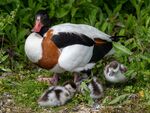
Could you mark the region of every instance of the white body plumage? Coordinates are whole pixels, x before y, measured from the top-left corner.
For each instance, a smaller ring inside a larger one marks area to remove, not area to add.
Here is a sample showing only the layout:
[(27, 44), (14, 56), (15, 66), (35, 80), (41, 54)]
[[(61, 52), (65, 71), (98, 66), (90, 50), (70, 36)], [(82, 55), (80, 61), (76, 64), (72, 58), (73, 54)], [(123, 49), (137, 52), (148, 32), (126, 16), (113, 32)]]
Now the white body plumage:
[(80, 34), (84, 34), (92, 39), (97, 38), (98, 38), (112, 42), (111, 41), (110, 37), (112, 36), (106, 34), (103, 32), (102, 32), (99, 30), (89, 25), (82, 24), (78, 24), (64, 23), (66, 24), (62, 24), (56, 25), (50, 28), (51, 29), (55, 30), (54, 31), (54, 34), (58, 34), (60, 32), (67, 32), (65, 31), (70, 32), (78, 33)]
[(25, 44), (25, 52), (30, 61), (34, 62), (32, 63), (37, 63), (42, 57), (42, 44), (41, 46), (43, 38), (43, 36), (42, 38), (39, 34), (35, 33), (31, 33), (27, 38)]
[[(87, 46), (79, 44), (73, 44), (75, 45), (70, 45), (63, 48), (59, 48), (60, 54), (58, 61), (58, 62), (54, 67), (50, 69), (52, 72), (59, 73), (66, 71), (75, 72), (79, 72), (83, 70), (85, 70), (92, 69), (95, 65), (95, 63), (94, 62), (90, 63), (89, 62), (93, 54), (93, 47), (95, 46)], [(54, 26), (50, 28), (53, 32), (53, 35), (56, 35), (61, 32), (71, 32), (79, 34), (83, 34), (94, 40), (94, 38), (99, 38), (106, 41), (111, 42), (110, 36), (106, 34), (91, 26), (82, 24), (75, 24), (65, 23), (67, 24), (62, 24)], [(26, 54), (31, 61), (35, 63), (36, 63), (41, 59), (43, 51), (42, 50), (42, 43), (43, 37), (39, 35), (36, 33), (31, 33), (28, 37), (25, 44), (25, 50)]]

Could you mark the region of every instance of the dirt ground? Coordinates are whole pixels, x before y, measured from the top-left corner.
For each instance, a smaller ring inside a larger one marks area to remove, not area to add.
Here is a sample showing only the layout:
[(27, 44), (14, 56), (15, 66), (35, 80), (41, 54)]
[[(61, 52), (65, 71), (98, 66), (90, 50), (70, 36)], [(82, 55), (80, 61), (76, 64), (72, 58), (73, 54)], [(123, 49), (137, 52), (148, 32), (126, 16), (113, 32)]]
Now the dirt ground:
[(131, 102), (135, 104), (128, 104), (127, 106), (127, 104), (123, 106), (98, 106), (98, 108), (96, 109), (89, 107), (84, 104), (79, 104), (81, 105), (74, 106), (74, 108), (68, 108), (64, 106), (63, 108), (57, 111), (54, 110), (49, 108), (42, 108), (37, 110), (33, 110), (30, 108), (24, 107), (26, 106), (18, 105), (18, 104), (16, 105), (12, 97), (13, 96), (8, 93), (3, 93), (5, 94), (1, 95), (0, 100), (0, 113), (150, 113), (150, 112), (147, 107), (144, 107), (141, 105), (136, 101), (137, 102)]

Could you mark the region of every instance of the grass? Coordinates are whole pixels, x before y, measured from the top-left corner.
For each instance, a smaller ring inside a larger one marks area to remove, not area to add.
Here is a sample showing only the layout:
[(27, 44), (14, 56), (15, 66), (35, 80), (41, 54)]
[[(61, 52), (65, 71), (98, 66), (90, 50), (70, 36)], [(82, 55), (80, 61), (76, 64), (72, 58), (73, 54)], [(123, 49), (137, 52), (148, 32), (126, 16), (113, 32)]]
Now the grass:
[[(149, 71), (150, 63), (150, 45), (149, 47), (150, 39), (150, 4), (149, 0), (133, 0), (129, 1), (123, 0), (110, 1), (106, 0), (105, 1), (101, 0), (101, 2), (98, 0), (86, 0), (80, 1), (70, 0), (66, 5), (65, 1), (60, 0), (54, 1), (45, 1), (45, 2), (30, 0), (27, 2), (24, 0), (20, 0), (16, 1), (12, 0), (10, 1), (6, 1), (0, 4), (2, 8), (0, 17), (2, 21), (0, 23), (0, 44), (1, 42), (0, 56), (0, 110), (2, 106), (7, 110), (19, 110), (13, 113), (27, 113), (39, 113), (58, 112), (62, 113), (63, 112), (84, 111), (88, 113), (90, 108), (87, 103), (89, 102), (88, 97), (78, 94), (69, 102), (65, 105), (60, 107), (54, 107), (42, 108), (37, 105), (37, 100), (38, 98), (48, 86), (44, 84), (37, 82), (36, 79), (39, 75), (48, 76), (53, 74), (46, 70), (42, 70), (32, 65), (27, 59), (24, 52), (24, 44), (26, 35), (27, 35), (32, 27), (34, 19), (33, 16), (39, 10), (43, 9), (47, 9), (52, 20), (52, 25), (68, 22), (77, 23), (88, 24), (94, 26), (108, 34), (113, 35), (117, 33), (117, 35), (124, 35), (128, 37), (120, 40), (120, 43), (113, 43), (116, 50), (116, 54), (97, 63), (97, 64), (93, 70), (94, 75), (98, 75), (98, 76), (104, 85), (105, 95), (100, 101), (101, 106), (101, 112), (106, 113), (142, 113), (150, 113), (150, 69)], [(114, 59), (124, 64), (128, 67), (128, 78), (134, 75), (134, 79), (130, 80), (124, 84), (112, 84), (106, 81), (103, 75), (103, 69), (106, 64)], [(11, 94), (15, 104), (6, 106), (1, 105), (1, 103), (6, 103), (5, 93), (9, 93)], [(72, 77), (70, 73), (64, 73), (62, 78), (60, 82), (60, 85), (68, 79), (71, 79)], [(131, 98), (128, 97), (132, 94)]]
[[(63, 111), (63, 109), (67, 110), (67, 112), (74, 112), (73, 108), (77, 107), (79, 104), (84, 105), (85, 109), (89, 108), (88, 104), (88, 100), (80, 94), (76, 94), (74, 98), (67, 103), (66, 105), (59, 107), (51, 107), (43, 108), (38, 106), (37, 101), (39, 97), (48, 86), (45, 84), (37, 82), (36, 78), (40, 75), (48, 76), (50, 75), (49, 71), (36, 69), (30, 70), (25, 69), (21, 71), (16, 73), (3, 73), (3, 75), (8, 75), (5, 77), (0, 79), (0, 83), (1, 87), (0, 86), (0, 91), (1, 97), (5, 91), (6, 92), (12, 95), (15, 102), (16, 106), (19, 106), (20, 110), (23, 110), (25, 108), (32, 109), (32, 112), (41, 112), (46, 113), (48, 112), (44, 110), (52, 111), (50, 112), (56, 112)], [(100, 109), (105, 113), (110, 112), (114, 112), (121, 113), (121, 111), (127, 112), (128, 113), (133, 112), (138, 113), (142, 112), (147, 113), (150, 111), (149, 105), (150, 107), (150, 83), (142, 81), (137, 78), (134, 80), (129, 80), (127, 83), (123, 84), (111, 84), (107, 82), (103, 78), (104, 89), (105, 94), (103, 98), (100, 100), (100, 104), (104, 107)], [(60, 84), (61, 84), (69, 78), (69, 79), (73, 78), (69, 74), (65, 73), (62, 78), (60, 82)], [(135, 94), (137, 96), (129, 98), (129, 94), (130, 96), (131, 94)]]

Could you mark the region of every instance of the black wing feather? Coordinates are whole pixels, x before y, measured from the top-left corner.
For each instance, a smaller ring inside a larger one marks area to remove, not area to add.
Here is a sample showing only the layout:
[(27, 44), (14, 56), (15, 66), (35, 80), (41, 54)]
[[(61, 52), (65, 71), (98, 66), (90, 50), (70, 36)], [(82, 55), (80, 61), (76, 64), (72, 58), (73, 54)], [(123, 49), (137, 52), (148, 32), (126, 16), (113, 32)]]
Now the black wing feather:
[(90, 61), (91, 62), (96, 62), (102, 59), (112, 48), (112, 42), (109, 42), (105, 43), (101, 45), (95, 45), (94, 48), (92, 57)]
[(86, 46), (93, 46), (95, 43), (92, 39), (87, 36), (83, 34), (71, 33), (65, 32), (61, 32), (57, 35), (54, 35), (52, 38), (52, 40), (56, 45), (58, 48), (64, 48), (64, 47), (76, 44), (80, 44)]

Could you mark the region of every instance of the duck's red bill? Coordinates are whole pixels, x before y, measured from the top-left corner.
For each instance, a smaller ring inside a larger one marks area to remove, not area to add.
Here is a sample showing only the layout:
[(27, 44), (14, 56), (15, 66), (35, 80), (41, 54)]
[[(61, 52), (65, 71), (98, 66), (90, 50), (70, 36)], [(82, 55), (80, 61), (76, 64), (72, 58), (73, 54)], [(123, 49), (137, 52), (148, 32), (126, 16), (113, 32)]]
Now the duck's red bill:
[(30, 31), (35, 32), (40, 32), (40, 31), (43, 26), (44, 25), (40, 22), (36, 22), (34, 28)]

